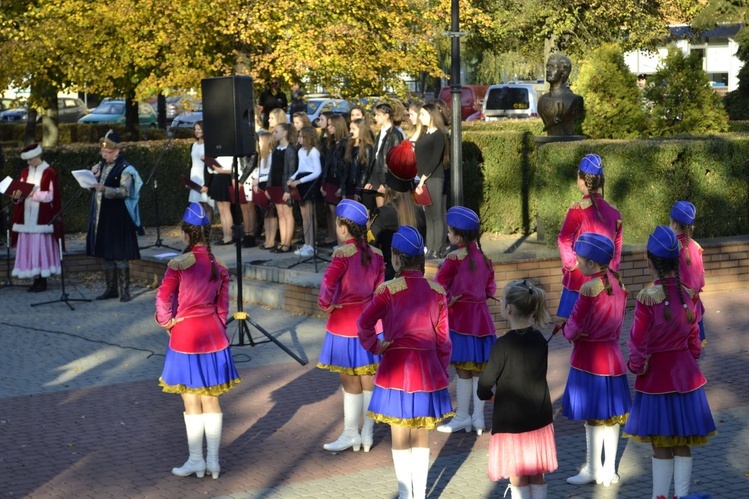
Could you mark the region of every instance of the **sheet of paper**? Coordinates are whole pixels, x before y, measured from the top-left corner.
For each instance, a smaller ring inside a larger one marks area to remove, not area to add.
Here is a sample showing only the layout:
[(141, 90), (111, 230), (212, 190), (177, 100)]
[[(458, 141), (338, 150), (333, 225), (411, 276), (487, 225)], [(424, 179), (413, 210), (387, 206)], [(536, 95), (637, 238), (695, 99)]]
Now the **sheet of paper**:
[(167, 258), (171, 258), (179, 255), (179, 253), (173, 252), (164, 252), (166, 253), (162, 253), (154, 255), (155, 258), (163, 259)]
[(94, 175), (90, 170), (84, 169), (82, 170), (75, 170), (71, 172), (79, 184), (83, 188), (92, 188), (99, 182)]
[(0, 193), (5, 194), (6, 191), (12, 182), (13, 179), (9, 176), (8, 176), (0, 182)]

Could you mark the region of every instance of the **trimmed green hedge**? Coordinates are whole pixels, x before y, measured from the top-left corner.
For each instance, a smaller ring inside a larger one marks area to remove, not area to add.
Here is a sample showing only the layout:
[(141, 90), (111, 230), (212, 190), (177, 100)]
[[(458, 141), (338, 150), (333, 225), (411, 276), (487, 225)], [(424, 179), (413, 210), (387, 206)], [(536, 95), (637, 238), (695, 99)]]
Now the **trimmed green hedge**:
[(602, 157), (606, 179), (604, 194), (606, 199), (621, 210), (624, 227), (624, 243), (644, 243), (655, 225), (668, 223), (670, 206), (678, 199), (688, 199), (697, 206), (696, 237), (718, 237), (749, 233), (749, 138), (728, 135), (688, 140), (634, 141), (588, 141), (547, 144), (539, 149), (533, 192), (539, 219), (543, 223), (548, 243), (554, 246), (557, 234), (569, 205), (580, 197), (575, 182), (579, 160), (587, 153), (595, 152)]
[[(154, 165), (159, 163), (155, 174), (157, 181), (159, 201), (158, 206), (161, 225), (174, 225), (178, 223), (187, 204), (188, 192), (180, 181), (180, 174), (189, 174), (191, 162), (190, 157), (190, 149), (193, 141), (175, 140), (171, 141), (130, 143), (124, 143), (124, 155), (129, 162), (134, 165), (145, 182), (153, 169)], [(65, 203), (82, 190), (69, 172), (73, 170), (90, 167), (100, 160), (100, 149), (98, 145), (74, 144), (45, 149), (43, 157), (57, 172), (60, 180), (63, 199)], [(67, 233), (85, 232), (87, 228), (91, 194), (84, 191), (79, 198), (67, 206), (64, 215), (64, 225)], [(150, 227), (156, 225), (154, 188), (150, 184), (141, 189), (140, 210), (142, 225)], [(20, 148), (4, 148), (5, 166), (0, 173), (0, 179), (8, 175), (16, 178), (26, 163), (19, 158)]]

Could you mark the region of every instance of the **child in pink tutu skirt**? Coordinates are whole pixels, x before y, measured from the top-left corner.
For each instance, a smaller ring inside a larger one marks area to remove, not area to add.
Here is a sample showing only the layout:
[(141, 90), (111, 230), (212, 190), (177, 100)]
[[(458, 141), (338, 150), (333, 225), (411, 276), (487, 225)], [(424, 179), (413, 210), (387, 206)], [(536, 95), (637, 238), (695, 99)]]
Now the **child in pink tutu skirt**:
[(509, 477), (512, 498), (537, 499), (547, 497), (547, 486), (543, 475), (558, 468), (554, 436), (552, 407), (548, 385), (546, 380), (548, 353), (547, 341), (537, 327), (549, 322), (550, 318), (545, 306), (545, 292), (526, 280), (513, 280), (505, 287), (500, 307), (502, 316), (509, 321), (511, 330), (497, 340), (492, 349), (489, 360), (478, 381), (477, 396), (483, 400), (491, 400), (495, 386), (492, 432), (489, 451), (488, 476), (494, 481)]

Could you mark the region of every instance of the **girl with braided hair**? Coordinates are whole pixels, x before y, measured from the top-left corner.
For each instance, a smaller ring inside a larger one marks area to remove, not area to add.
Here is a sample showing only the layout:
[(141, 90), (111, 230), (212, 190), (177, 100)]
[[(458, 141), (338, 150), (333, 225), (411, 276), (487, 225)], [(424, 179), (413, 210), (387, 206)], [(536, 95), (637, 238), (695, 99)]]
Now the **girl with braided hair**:
[[(496, 330), (486, 302), (496, 291), (496, 287), (493, 264), (483, 253), (480, 246), (480, 221), (476, 213), (465, 207), (456, 206), (447, 211), (446, 217), (450, 244), (458, 248), (449, 254), (433, 279), (443, 286), (447, 294), (449, 313), (450, 335), (453, 346), (450, 364), (456, 369), (458, 377), (456, 384), (456, 414), (450, 423), (438, 427), (438, 431), (448, 433), (464, 430), (469, 433), (473, 427), (480, 436), (484, 429), (484, 401), (478, 398), (476, 393), (479, 377), (488, 360), (492, 347), (496, 340)], [(473, 399), (473, 413), (468, 412)]]
[[(576, 476), (568, 478), (566, 482), (577, 485), (595, 482), (608, 486), (619, 481), (615, 463), (619, 439), (620, 425), (626, 421), (632, 403), (626, 373), (626, 367), (619, 343), (626, 308), (627, 294), (617, 273), (609, 269), (609, 263), (613, 257), (615, 249), (613, 241), (597, 233), (582, 233), (574, 246), (579, 269), (583, 275), (590, 278), (581, 288), (568, 321), (563, 326), (563, 335), (574, 344), (570, 360), (571, 367), (562, 401), (563, 414), (571, 420), (585, 420), (586, 440), (586, 464)], [(602, 449), (606, 455), (602, 465)]]
[(599, 191), (603, 189), (604, 179), (601, 158), (595, 154), (588, 154), (581, 161), (578, 172), (577, 187), (584, 197), (579, 201), (574, 202), (568, 211), (558, 236), (558, 246), (562, 262), (563, 284), (562, 294), (556, 316), (563, 318), (568, 318), (577, 299), (580, 287), (590, 279), (580, 272), (574, 250), (575, 243), (579, 235), (586, 232), (591, 232), (603, 235), (612, 240), (615, 248), (610, 264), (611, 270), (618, 271), (621, 257), (622, 235), (622, 221), (619, 211), (605, 201)]
[(669, 493), (672, 477), (674, 484), (674, 495), (680, 497), (689, 495), (692, 467), (691, 446), (708, 444), (708, 438), (717, 434), (704, 389), (706, 381), (697, 363), (701, 350), (698, 325), (695, 321), (694, 306), (690, 290), (682, 285), (679, 273), (679, 242), (674, 232), (668, 226), (658, 226), (649, 237), (647, 245), (648, 267), (652, 276), (656, 279), (653, 286), (642, 290), (637, 297), (633, 323), (630, 331), (628, 369), (636, 376), (634, 401), (629, 418), (624, 428), (624, 435), (640, 442), (650, 442), (653, 448), (652, 469), (653, 484), (652, 497), (664, 496), (671, 497)]
[[(318, 298), (319, 307), (330, 314), (326, 326), (326, 332), (317, 367), (339, 373), (343, 391), (344, 413), (344, 431), (336, 441), (323, 445), (325, 450), (337, 452), (352, 448), (356, 452), (363, 446), (365, 452), (369, 452), (373, 442), (373, 420), (366, 416), (374, 386), (374, 375), (381, 359), (363, 348), (357, 337), (357, 319), (371, 301), (374, 291), (384, 279), (384, 260), (380, 251), (370, 247), (366, 240), (368, 213), (364, 205), (355, 201), (344, 199), (336, 206), (336, 232), (340, 246), (334, 251), (331, 263), (324, 273)], [(359, 434), (359, 422), (363, 419), (362, 430)]]
[(692, 237), (694, 222), (696, 215), (696, 207), (688, 201), (676, 201), (670, 212), (670, 227), (676, 235), (680, 245), (679, 264), (679, 272), (685, 286), (693, 291), (693, 298), (697, 322), (700, 329), (700, 339), (704, 348), (706, 340), (703, 322), (704, 306), (700, 298), (700, 294), (705, 285), (703, 259), (703, 249)]
[[(190, 458), (180, 467), (171, 469), (176, 476), (188, 476), (194, 473), (201, 478), (207, 471), (216, 479), (220, 474), (219, 453), (223, 416), (219, 403), (218, 396), (232, 389), (240, 380), (232, 358), (226, 328), (229, 306), (229, 275), (226, 266), (214, 257), (210, 248), (210, 223), (200, 203), (191, 203), (183, 217), (182, 234), (186, 248), (182, 255), (171, 260), (156, 296), (155, 321), (169, 333), (169, 341), (162, 374), (159, 381), (164, 392), (181, 394), (185, 408), (184, 417)], [(207, 454), (203, 457), (203, 438), (205, 434)]]

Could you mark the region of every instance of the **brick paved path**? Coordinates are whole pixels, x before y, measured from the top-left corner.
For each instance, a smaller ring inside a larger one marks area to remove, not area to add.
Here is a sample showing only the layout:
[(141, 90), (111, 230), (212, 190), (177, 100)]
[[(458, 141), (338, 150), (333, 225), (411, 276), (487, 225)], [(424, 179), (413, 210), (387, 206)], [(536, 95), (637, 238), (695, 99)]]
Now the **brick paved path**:
[[(29, 295), (20, 287), (0, 291), (0, 497), (139, 497), (330, 498), (335, 497), (392, 498), (396, 490), (389, 445), (389, 428), (377, 424), (372, 452), (330, 454), (322, 450), (322, 443), (335, 439), (342, 428), (342, 404), (337, 376), (314, 368), (322, 339), (323, 320), (256, 308), (249, 309), (257, 321), (310, 363), (302, 368), (273, 344), (233, 348), (243, 382), (220, 400), (226, 417), (221, 456), (222, 471), (219, 480), (174, 477), (169, 469), (184, 462), (187, 456), (180, 397), (161, 393), (157, 383), (166, 336), (153, 323), (153, 291), (140, 288), (134, 301), (125, 305), (115, 301), (80, 303), (73, 312), (61, 303), (31, 309), (29, 302), (58, 298), (60, 289), (54, 285), (45, 294)], [(700, 363), (708, 379), (707, 392), (720, 434), (709, 447), (696, 448), (692, 492), (711, 492), (716, 498), (749, 497), (749, 411), (748, 342), (744, 336), (749, 324), (748, 290), (704, 296), (709, 345)], [(609, 488), (594, 485), (571, 487), (564, 481), (584, 461), (585, 445), (582, 424), (555, 417), (560, 469), (548, 476), (550, 498), (649, 498), (650, 482), (649, 446), (621, 440), (620, 484)], [(490, 483), (485, 474), (488, 434), (478, 438), (473, 434), (431, 434), (430, 497), (461, 498), (502, 497), (506, 484)], [(567, 374), (570, 345), (559, 337), (551, 342), (549, 381), (557, 410)], [(99, 293), (81, 288), (84, 294), (92, 296)]]

